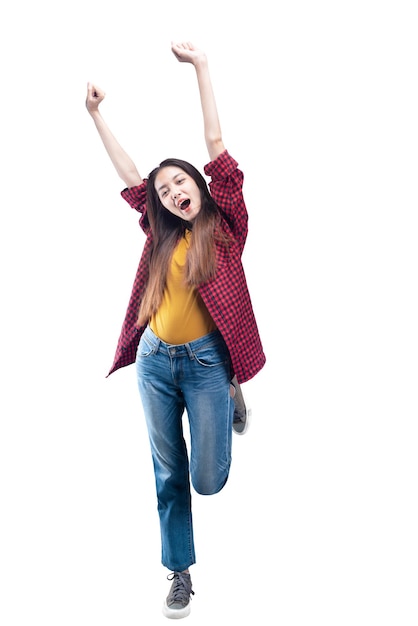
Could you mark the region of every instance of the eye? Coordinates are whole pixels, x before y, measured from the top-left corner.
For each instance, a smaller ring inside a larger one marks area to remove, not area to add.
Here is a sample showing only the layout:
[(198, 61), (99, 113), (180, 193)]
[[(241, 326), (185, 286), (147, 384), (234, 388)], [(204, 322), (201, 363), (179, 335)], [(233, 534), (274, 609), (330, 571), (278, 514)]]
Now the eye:
[(161, 196), (162, 198), (166, 197), (167, 193), (168, 195), (168, 191), (167, 189), (161, 192)]
[(183, 178), (178, 178), (176, 181), (177, 184), (181, 184), (186, 180)]

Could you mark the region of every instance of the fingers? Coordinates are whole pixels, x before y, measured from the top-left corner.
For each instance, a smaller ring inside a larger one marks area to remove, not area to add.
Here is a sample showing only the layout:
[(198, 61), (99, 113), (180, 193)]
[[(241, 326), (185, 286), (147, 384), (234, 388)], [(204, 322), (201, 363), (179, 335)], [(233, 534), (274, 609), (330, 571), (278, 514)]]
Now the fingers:
[(99, 105), (105, 97), (105, 92), (96, 85), (88, 81), (87, 85), (87, 89), (86, 106), (89, 111), (93, 111), (97, 109)]
[(89, 95), (96, 98), (99, 97), (104, 97), (105, 94), (101, 88), (94, 84), (90, 82), (88, 82), (87, 87)]
[(194, 47), (192, 43), (188, 41), (186, 42), (173, 42), (172, 40), (171, 45), (173, 50), (175, 48), (181, 51), (182, 50), (194, 50)]
[(171, 42), (171, 48), (173, 53), (179, 62), (183, 62), (195, 64), (198, 58), (205, 54), (193, 45), (193, 43), (189, 41), (185, 41), (183, 42)]
[(88, 81), (87, 86), (87, 94), (89, 99), (93, 100), (97, 100), (101, 101), (105, 97), (105, 93), (101, 88), (94, 84)]

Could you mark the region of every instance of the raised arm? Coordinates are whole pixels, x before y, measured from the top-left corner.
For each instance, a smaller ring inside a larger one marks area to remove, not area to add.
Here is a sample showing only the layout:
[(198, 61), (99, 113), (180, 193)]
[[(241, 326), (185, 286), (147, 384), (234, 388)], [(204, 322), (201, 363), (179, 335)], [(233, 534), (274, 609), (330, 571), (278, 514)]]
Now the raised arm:
[(110, 130), (103, 118), (99, 110), (99, 105), (105, 97), (105, 93), (98, 87), (88, 82), (87, 90), (86, 107), (93, 120), (108, 154), (119, 176), (123, 180), (127, 187), (132, 187), (142, 184), (142, 179), (136, 168), (135, 164), (118, 142)]
[(187, 62), (192, 64), (195, 68), (198, 84), (202, 109), (204, 126), (204, 135), (210, 159), (213, 160), (222, 153), (225, 149), (222, 138), (221, 130), (215, 98), (211, 81), (206, 53), (196, 48), (189, 42), (183, 43), (172, 43), (172, 50), (177, 59), (181, 62)]

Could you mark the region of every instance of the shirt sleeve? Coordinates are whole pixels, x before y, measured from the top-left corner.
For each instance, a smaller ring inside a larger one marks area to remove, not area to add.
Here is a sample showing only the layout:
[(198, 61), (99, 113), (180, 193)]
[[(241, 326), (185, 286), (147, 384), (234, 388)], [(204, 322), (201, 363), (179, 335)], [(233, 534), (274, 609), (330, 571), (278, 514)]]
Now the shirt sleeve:
[(224, 150), (217, 158), (209, 163), (204, 167), (204, 171), (206, 175), (211, 177), (213, 181), (222, 180), (226, 176), (234, 171), (238, 167), (238, 163), (229, 154), (227, 150)]
[(243, 248), (248, 231), (248, 216), (243, 195), (243, 186), (244, 176), (242, 171), (238, 167), (237, 161), (225, 150), (214, 160), (207, 164), (204, 168), (205, 174), (211, 177), (209, 184), (210, 193), (218, 206), (238, 242)]
[(143, 214), (145, 213), (146, 207), (146, 192), (147, 180), (145, 179), (140, 185), (124, 189), (121, 193), (122, 198), (127, 201), (130, 206), (134, 209)]

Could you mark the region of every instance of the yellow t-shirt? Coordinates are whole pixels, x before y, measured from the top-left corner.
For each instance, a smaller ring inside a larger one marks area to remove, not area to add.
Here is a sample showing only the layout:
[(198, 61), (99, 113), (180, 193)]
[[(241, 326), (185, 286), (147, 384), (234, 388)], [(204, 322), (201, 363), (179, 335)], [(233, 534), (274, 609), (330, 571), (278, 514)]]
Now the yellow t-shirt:
[(152, 317), (150, 321), (150, 326), (153, 332), (166, 343), (173, 344), (183, 344), (194, 340), (216, 329), (216, 326), (197, 290), (184, 284), (184, 272), (187, 252), (190, 242), (191, 231), (187, 231), (179, 242), (174, 251), (168, 273), (167, 280), (162, 302), (158, 310)]

